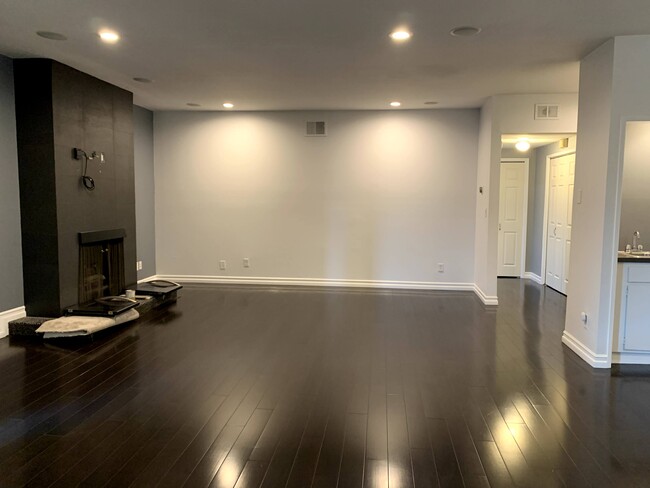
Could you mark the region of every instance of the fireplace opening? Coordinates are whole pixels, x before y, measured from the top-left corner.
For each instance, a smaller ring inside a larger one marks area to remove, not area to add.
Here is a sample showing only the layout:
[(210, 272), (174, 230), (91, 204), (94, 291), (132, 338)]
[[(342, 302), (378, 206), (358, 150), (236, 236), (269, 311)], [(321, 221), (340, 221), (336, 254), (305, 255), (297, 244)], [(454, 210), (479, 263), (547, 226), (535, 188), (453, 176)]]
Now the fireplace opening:
[(119, 295), (125, 288), (124, 257), (124, 239), (125, 233), (124, 229), (113, 229), (109, 230), (79, 233), (79, 273), (78, 304), (86, 304), (102, 297)]

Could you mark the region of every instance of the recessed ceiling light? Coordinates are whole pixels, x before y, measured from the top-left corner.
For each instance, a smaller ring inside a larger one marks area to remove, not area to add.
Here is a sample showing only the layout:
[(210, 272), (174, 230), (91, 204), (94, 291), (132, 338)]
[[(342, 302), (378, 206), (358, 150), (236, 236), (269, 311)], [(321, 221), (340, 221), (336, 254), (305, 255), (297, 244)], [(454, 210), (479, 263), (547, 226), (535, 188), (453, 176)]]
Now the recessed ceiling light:
[(134, 77), (133, 80), (140, 83), (152, 83), (152, 80), (147, 78), (141, 77)]
[(395, 101), (394, 101), (390, 103), (390, 106), (393, 107), (399, 107), (401, 106), (401, 102)]
[(197, 103), (190, 102), (186, 104), (187, 106), (192, 107), (200, 107), (201, 105)]
[(398, 42), (402, 42), (407, 40), (411, 38), (413, 34), (405, 30), (396, 30), (390, 34), (391, 39)]
[(107, 30), (103, 30), (98, 33), (98, 34), (101, 40), (106, 43), (112, 44), (118, 42), (120, 38), (119, 34), (113, 31)]
[(427, 101), (423, 103), (426, 105), (436, 105), (440, 102), (434, 101)]
[(36, 34), (41, 37), (49, 40), (64, 41), (68, 38), (64, 35), (59, 33), (47, 31), (37, 31)]
[(521, 152), (525, 152), (529, 150), (531, 146), (529, 142), (525, 139), (521, 139), (515, 144), (515, 148), (519, 151)]
[(452, 36), (463, 37), (469, 37), (477, 35), (481, 32), (481, 28), (470, 26), (460, 26), (462, 27), (457, 27), (451, 30), (450, 33)]
[(223, 103), (223, 107), (229, 109), (234, 108), (234, 104), (229, 102), (225, 102), (227, 103)]

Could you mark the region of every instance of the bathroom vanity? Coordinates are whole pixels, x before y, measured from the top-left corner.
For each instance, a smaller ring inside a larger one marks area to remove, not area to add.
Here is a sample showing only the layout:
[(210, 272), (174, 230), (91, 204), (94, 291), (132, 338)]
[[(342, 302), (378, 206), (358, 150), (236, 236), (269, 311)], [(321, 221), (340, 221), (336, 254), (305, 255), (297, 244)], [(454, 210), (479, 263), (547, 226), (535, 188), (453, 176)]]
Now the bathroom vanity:
[(631, 364), (650, 364), (650, 253), (635, 255), (619, 251), (617, 273), (617, 294), (615, 312), (612, 348), (612, 363)]

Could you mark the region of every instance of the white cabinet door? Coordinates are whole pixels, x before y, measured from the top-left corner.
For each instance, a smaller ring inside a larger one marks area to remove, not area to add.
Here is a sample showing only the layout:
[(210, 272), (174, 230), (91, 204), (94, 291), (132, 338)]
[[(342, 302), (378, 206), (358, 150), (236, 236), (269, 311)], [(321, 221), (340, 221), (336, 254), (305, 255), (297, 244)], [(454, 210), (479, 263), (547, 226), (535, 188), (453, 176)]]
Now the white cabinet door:
[(650, 351), (650, 299), (650, 283), (629, 283), (627, 287), (626, 306), (624, 328), (625, 326), (624, 349), (627, 350)]

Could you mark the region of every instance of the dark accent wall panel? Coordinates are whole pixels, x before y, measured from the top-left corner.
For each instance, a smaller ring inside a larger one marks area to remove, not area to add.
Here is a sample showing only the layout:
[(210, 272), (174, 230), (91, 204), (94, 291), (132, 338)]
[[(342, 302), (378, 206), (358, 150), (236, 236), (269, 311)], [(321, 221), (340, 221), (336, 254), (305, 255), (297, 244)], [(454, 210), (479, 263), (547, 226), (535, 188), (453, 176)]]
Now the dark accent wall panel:
[(50, 316), (58, 315), (60, 301), (59, 288), (58, 237), (54, 153), (51, 61), (40, 59), (14, 60), (14, 69), (19, 175), (23, 269), (24, 296), (27, 315)]
[[(46, 256), (37, 264), (25, 271), (25, 289), (37, 289), (49, 298), (48, 305), (32, 304), (25, 293), (28, 315), (59, 315), (61, 310), (78, 302), (79, 256), (78, 233), (83, 232), (122, 228), (127, 232), (124, 241), (126, 281), (128, 285), (136, 282), (135, 198), (134, 191), (132, 93), (54, 61), (40, 60), (16, 60), (16, 86), (24, 85), (24, 105), (16, 107), (25, 119), (16, 118), (27, 134), (34, 118), (31, 112), (44, 113), (49, 105), (49, 125), (45, 116), (38, 117), (39, 136), (43, 138), (42, 168), (43, 192), (30, 192), (44, 213), (39, 223), (37, 213), (26, 201), (26, 212), (22, 213), (23, 229), (23, 247), (28, 249), (47, 246)], [(88, 153), (95, 151), (104, 153), (105, 162), (96, 159), (88, 162), (87, 174), (95, 180), (95, 191), (85, 189), (81, 181), (85, 162), (73, 158), (73, 147), (80, 147)], [(47, 276), (47, 284), (35, 283), (36, 271), (44, 264), (55, 264), (56, 276)], [(21, 165), (21, 200), (27, 200), (22, 191), (28, 180), (23, 181), (22, 160)], [(44, 101), (35, 109), (34, 102), (26, 101), (31, 96)], [(26, 162), (25, 177), (36, 164)], [(44, 238), (52, 233), (55, 237), (54, 242)], [(28, 150), (27, 144), (21, 144)]]

